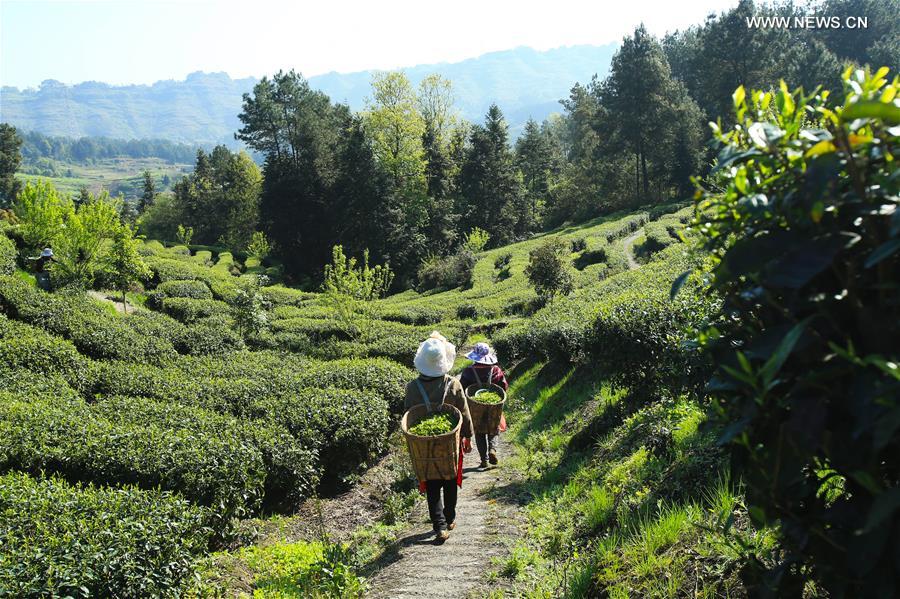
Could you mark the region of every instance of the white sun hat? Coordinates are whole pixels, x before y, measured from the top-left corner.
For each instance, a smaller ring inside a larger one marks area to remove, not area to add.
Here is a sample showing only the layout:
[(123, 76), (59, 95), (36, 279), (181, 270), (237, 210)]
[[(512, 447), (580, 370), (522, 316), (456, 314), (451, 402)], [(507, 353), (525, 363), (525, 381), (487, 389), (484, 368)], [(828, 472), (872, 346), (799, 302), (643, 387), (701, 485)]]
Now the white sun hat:
[(456, 347), (438, 332), (433, 332), (430, 337), (421, 343), (414, 358), (414, 367), (422, 374), (429, 377), (439, 377), (445, 375), (452, 369), (456, 356)]
[(51, 248), (44, 248), (41, 253), (40, 257), (53, 257), (53, 252)]

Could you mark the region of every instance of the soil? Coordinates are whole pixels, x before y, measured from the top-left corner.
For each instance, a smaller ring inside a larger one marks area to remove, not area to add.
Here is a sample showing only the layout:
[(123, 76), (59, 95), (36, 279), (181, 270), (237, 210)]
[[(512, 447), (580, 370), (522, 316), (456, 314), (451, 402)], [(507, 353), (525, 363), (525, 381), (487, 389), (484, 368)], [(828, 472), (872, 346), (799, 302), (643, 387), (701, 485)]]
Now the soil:
[[(443, 545), (436, 545), (424, 501), (420, 501), (412, 517), (411, 525), (382, 559), (376, 572), (369, 576), (367, 597), (385, 599), (467, 597), (481, 597), (487, 594), (492, 586), (487, 577), (489, 571), (496, 569), (495, 561), (507, 554), (506, 539), (513, 535), (516, 519), (513, 506), (492, 499), (494, 488), (506, 481), (502, 464), (483, 471), (477, 468), (480, 459), (477, 450), (465, 456), (463, 485), (458, 494), (456, 527)], [(497, 453), (502, 460), (512, 448), (501, 437)]]
[(644, 230), (640, 229), (627, 237), (623, 241), (624, 250), (629, 269), (635, 269), (639, 267), (639, 264), (634, 257), (633, 248), (635, 241), (639, 238), (643, 231)]

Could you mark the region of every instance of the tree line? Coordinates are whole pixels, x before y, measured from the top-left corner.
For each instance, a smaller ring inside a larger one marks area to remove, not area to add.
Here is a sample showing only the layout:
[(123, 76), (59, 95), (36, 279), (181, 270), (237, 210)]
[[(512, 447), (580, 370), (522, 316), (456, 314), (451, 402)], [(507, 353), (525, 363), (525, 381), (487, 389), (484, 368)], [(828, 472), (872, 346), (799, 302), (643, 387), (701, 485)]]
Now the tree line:
[[(179, 225), (194, 230), (194, 242), (242, 249), (256, 231), (264, 232), (289, 275), (297, 281), (321, 271), (336, 244), (355, 257), (368, 250), (374, 263), (390, 263), (399, 286), (408, 287), (427, 279), (445, 287), (468, 279), (461, 271), (471, 264), (469, 236), (474, 230), (487, 247), (507, 244), (564, 223), (687, 197), (693, 191), (691, 176), (704, 176), (714, 160), (707, 123), (730, 126), (732, 93), (739, 85), (767, 89), (784, 79), (807, 88), (839, 89), (843, 64), (900, 64), (900, 25), (895, 18), (898, 0), (827, 0), (821, 5), (759, 5), (743, 0), (735, 8), (658, 39), (641, 26), (624, 39), (605, 78), (575, 84), (561, 104), (562, 112), (540, 123), (530, 120), (513, 144), (501, 108), (493, 104), (480, 124), (463, 122), (454, 106), (452, 82), (433, 74), (414, 87), (402, 72), (384, 72), (373, 77), (371, 98), (359, 114), (312, 87), (293, 70), (264, 78), (243, 99), (237, 138), (262, 159), (260, 170), (246, 154), (221, 147), (197, 153), (195, 171), (176, 184), (172, 194), (159, 194), (145, 186), (139, 229), (151, 237), (174, 239)], [(814, 14), (869, 16), (870, 28), (860, 31), (750, 28), (747, 18), (761, 15), (798, 16)]]
[(22, 142), (21, 153), (26, 163), (34, 163), (43, 158), (67, 162), (85, 163), (89, 161), (120, 157), (141, 158), (159, 158), (172, 163), (192, 163), (198, 150), (196, 146), (159, 139), (133, 139), (129, 140), (100, 137), (86, 137), (74, 138), (58, 136), (48, 136), (35, 131), (19, 133)]

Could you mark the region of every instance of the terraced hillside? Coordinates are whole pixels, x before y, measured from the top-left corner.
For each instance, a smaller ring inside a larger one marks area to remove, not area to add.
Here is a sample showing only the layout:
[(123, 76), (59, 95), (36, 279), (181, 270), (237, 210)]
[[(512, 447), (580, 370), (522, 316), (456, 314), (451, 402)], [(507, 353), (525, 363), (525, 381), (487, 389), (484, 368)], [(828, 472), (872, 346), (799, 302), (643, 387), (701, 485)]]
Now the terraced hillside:
[[(0, 344), (3, 390), (0, 405), (0, 469), (5, 472), (0, 514), (3, 563), (0, 586), (25, 594), (40, 592), (107, 594), (126, 587), (136, 596), (172, 594), (190, 587), (193, 594), (256, 592), (264, 596), (360, 593), (360, 572), (381, 588), (391, 588), (380, 571), (417, 500), (398, 443), (373, 473), (391, 464), (382, 504), (369, 510), (372, 521), (325, 539), (283, 532), (310, 523), (308, 499), (347, 490), (388, 448), (416, 346), (432, 329), (441, 331), (461, 347), (487, 338), (514, 372), (511, 440), (519, 454), (500, 474), (517, 482), (489, 493), (526, 521), (526, 533), (478, 576), (459, 582), (477, 595), (493, 587), (520, 592), (569, 584), (573, 574), (585, 590), (605, 581), (591, 570), (611, 560), (638, 585), (658, 583), (656, 575), (670, 560), (642, 566), (628, 560), (652, 560), (672, 547), (701, 541), (677, 536), (694, 524), (709, 523), (702, 505), (685, 502), (684, 483), (728, 490), (718, 457), (698, 429), (703, 413), (687, 396), (695, 357), (683, 347), (684, 328), (705, 318), (709, 308), (695, 292), (668, 300), (670, 283), (691, 261), (678, 235), (691, 210), (672, 206), (634, 214), (614, 215), (478, 254), (471, 288), (402, 293), (377, 301), (358, 312), (342, 313), (328, 296), (274, 285), (261, 288), (266, 304), (266, 326), (258, 333), (239, 334), (233, 320), (235, 298), (249, 279), (264, 270), (256, 263), (239, 264), (230, 253), (144, 242), (139, 250), (152, 272), (126, 314), (116, 310), (104, 292), (43, 292), (22, 270), (0, 277)], [(575, 292), (544, 304), (531, 288), (524, 273), (530, 251), (552, 236), (570, 247)], [(640, 536), (676, 517), (679, 528), (652, 548), (634, 549)], [(335, 583), (334, 564), (346, 568), (346, 583)], [(732, 583), (718, 580), (708, 588), (715, 593)], [(247, 530), (262, 531), (257, 545)], [(729, 561), (714, 552), (717, 567)]]

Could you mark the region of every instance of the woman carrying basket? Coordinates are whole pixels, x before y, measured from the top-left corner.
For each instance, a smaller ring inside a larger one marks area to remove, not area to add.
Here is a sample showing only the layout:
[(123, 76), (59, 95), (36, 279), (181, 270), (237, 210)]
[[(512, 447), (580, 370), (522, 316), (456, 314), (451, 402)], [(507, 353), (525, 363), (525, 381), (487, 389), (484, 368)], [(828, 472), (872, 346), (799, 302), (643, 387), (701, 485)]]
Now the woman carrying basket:
[[(456, 407), (462, 415), (460, 434), (462, 438), (462, 448), (465, 453), (471, 453), (472, 423), (464, 390), (458, 379), (447, 375), (453, 366), (456, 356), (456, 347), (436, 331), (420, 345), (414, 359), (414, 364), (420, 375), (406, 386), (404, 409), (408, 410), (415, 405), (423, 404), (433, 407), (445, 403)], [(441, 479), (421, 481), (425, 489), (430, 517), (436, 536), (435, 541), (440, 544), (449, 537), (449, 531), (455, 529), (456, 521), (457, 485), (461, 485), (461, 465), (456, 478), (448, 480)]]
[[(501, 387), (505, 392), (509, 386), (505, 373), (497, 364), (498, 360), (495, 352), (488, 344), (481, 342), (475, 345), (473, 349), (466, 357), (474, 363), (463, 371), (460, 377), (461, 386), (467, 390), (472, 384), (486, 387), (492, 384)], [(489, 459), (490, 464), (496, 465), (498, 461), (496, 450), (496, 443), (499, 429), (485, 434), (480, 432), (475, 434), (476, 445), (481, 459), (480, 468), (487, 468)]]

